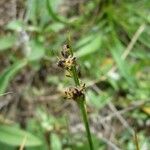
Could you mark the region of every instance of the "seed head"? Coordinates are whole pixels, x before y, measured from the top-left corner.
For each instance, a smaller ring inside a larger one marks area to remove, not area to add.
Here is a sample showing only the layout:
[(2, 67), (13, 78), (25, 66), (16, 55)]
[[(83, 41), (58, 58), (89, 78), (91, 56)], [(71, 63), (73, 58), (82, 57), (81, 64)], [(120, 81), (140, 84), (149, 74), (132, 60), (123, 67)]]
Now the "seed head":
[(69, 70), (76, 64), (76, 57), (69, 55), (69, 57), (65, 59), (65, 68)]
[(84, 96), (85, 84), (83, 86), (79, 87), (72, 87), (68, 88), (65, 92), (65, 94), (68, 99), (72, 99), (76, 101), (77, 100), (81, 97)]
[(59, 59), (58, 64), (57, 62), (58, 67), (63, 68), (65, 68), (65, 59)]
[(67, 70), (71, 70), (71, 69), (76, 63), (76, 57), (69, 55), (69, 57), (67, 58), (63, 58), (59, 59), (58, 63), (57, 64), (58, 66), (62, 68)]
[(65, 44), (63, 47), (62, 51), (61, 52), (62, 57), (64, 58), (68, 58), (70, 54), (69, 45)]

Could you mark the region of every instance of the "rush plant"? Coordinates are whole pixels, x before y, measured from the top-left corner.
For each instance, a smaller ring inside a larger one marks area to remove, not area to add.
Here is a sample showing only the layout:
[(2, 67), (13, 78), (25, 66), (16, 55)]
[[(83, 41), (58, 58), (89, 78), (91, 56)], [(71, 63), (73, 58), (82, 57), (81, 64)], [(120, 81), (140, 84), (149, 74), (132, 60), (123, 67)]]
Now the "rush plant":
[(69, 87), (65, 92), (66, 97), (69, 99), (70, 99), (74, 100), (77, 104), (81, 111), (82, 116), (84, 125), (86, 130), (87, 137), (89, 144), (90, 150), (94, 150), (91, 134), (89, 125), (87, 112), (86, 107), (85, 92), (84, 94), (85, 88), (85, 84), (82, 84), (79, 79), (77, 68), (77, 65), (76, 58), (73, 53), (73, 50), (70, 43), (70, 40), (67, 41), (69, 42), (65, 45), (64, 46), (61, 52), (61, 55), (58, 62), (58, 66), (65, 70), (69, 73), (69, 75), (74, 81), (75, 85), (73, 87)]

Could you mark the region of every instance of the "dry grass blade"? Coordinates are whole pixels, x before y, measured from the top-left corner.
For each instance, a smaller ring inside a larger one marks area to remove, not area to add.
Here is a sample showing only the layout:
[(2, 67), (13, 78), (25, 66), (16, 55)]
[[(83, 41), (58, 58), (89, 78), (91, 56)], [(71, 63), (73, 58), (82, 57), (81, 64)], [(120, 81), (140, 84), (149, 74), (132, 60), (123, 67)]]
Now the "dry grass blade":
[(27, 135), (24, 136), (26, 137), (24, 137), (20, 147), (19, 150), (23, 150), (25, 148), (25, 144), (27, 140)]
[(128, 55), (132, 49), (139, 37), (143, 32), (145, 30), (146, 26), (145, 24), (142, 24), (138, 29), (131, 40), (129, 44), (125, 50), (122, 56), (120, 57), (123, 59), (125, 59)]

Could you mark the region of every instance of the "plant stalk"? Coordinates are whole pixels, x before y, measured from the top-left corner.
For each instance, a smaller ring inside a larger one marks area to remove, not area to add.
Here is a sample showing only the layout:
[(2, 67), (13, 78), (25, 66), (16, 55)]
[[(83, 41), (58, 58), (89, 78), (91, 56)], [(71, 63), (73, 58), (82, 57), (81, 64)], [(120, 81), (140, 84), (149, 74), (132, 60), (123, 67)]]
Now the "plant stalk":
[(85, 106), (85, 99), (83, 99), (85, 98), (81, 99), (80, 98), (79, 103), (80, 101), (79, 106), (82, 114), (84, 125), (86, 129), (87, 136), (90, 148), (90, 150), (94, 150), (92, 139), (90, 130), (89, 126), (88, 117), (87, 119), (87, 114)]
[[(87, 114), (85, 106), (85, 98), (84, 97), (80, 97), (79, 102), (78, 100), (78, 105), (80, 109), (83, 119), (84, 125), (86, 130), (88, 142), (89, 142), (90, 150), (94, 150), (93, 145), (91, 134), (89, 126), (88, 117), (87, 119)], [(76, 85), (77, 86), (81, 85), (80, 84), (79, 79), (77, 73), (76, 67), (73, 67), (72, 70), (73, 77)]]
[[(87, 112), (85, 106), (85, 97), (80, 97), (79, 101), (77, 102), (81, 112), (84, 124), (86, 131), (88, 141), (90, 148), (90, 150), (94, 150), (92, 139), (90, 130), (89, 125), (87, 114)], [(72, 68), (72, 73), (74, 80), (76, 86), (80, 86), (80, 84), (76, 68), (74, 65)]]

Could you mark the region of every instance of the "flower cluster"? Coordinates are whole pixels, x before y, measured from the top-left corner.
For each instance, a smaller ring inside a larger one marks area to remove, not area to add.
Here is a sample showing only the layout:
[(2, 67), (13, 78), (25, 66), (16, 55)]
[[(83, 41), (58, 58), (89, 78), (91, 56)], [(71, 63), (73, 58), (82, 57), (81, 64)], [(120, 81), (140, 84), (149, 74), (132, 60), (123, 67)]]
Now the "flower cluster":
[(65, 92), (65, 94), (68, 99), (72, 99), (76, 101), (77, 100), (81, 97), (84, 97), (85, 84), (81, 85), (83, 86), (77, 87), (72, 87), (68, 88)]
[[(76, 57), (75, 57), (71, 54), (69, 45), (64, 45), (62, 50), (61, 52), (61, 56), (58, 61), (58, 66), (67, 71), (66, 77), (67, 76), (69, 76), (69, 78), (72, 74), (72, 68), (77, 66), (76, 61)], [(68, 88), (65, 92), (65, 94), (68, 99), (71, 99), (76, 100), (80, 98), (78, 97), (84, 97), (85, 84), (81, 85), (77, 87), (72, 87)]]
[(70, 71), (72, 67), (76, 65), (76, 57), (72, 56), (70, 53), (69, 46), (68, 45), (64, 45), (64, 46), (61, 52), (61, 57), (60, 57), (58, 62), (58, 66), (68, 71)]

